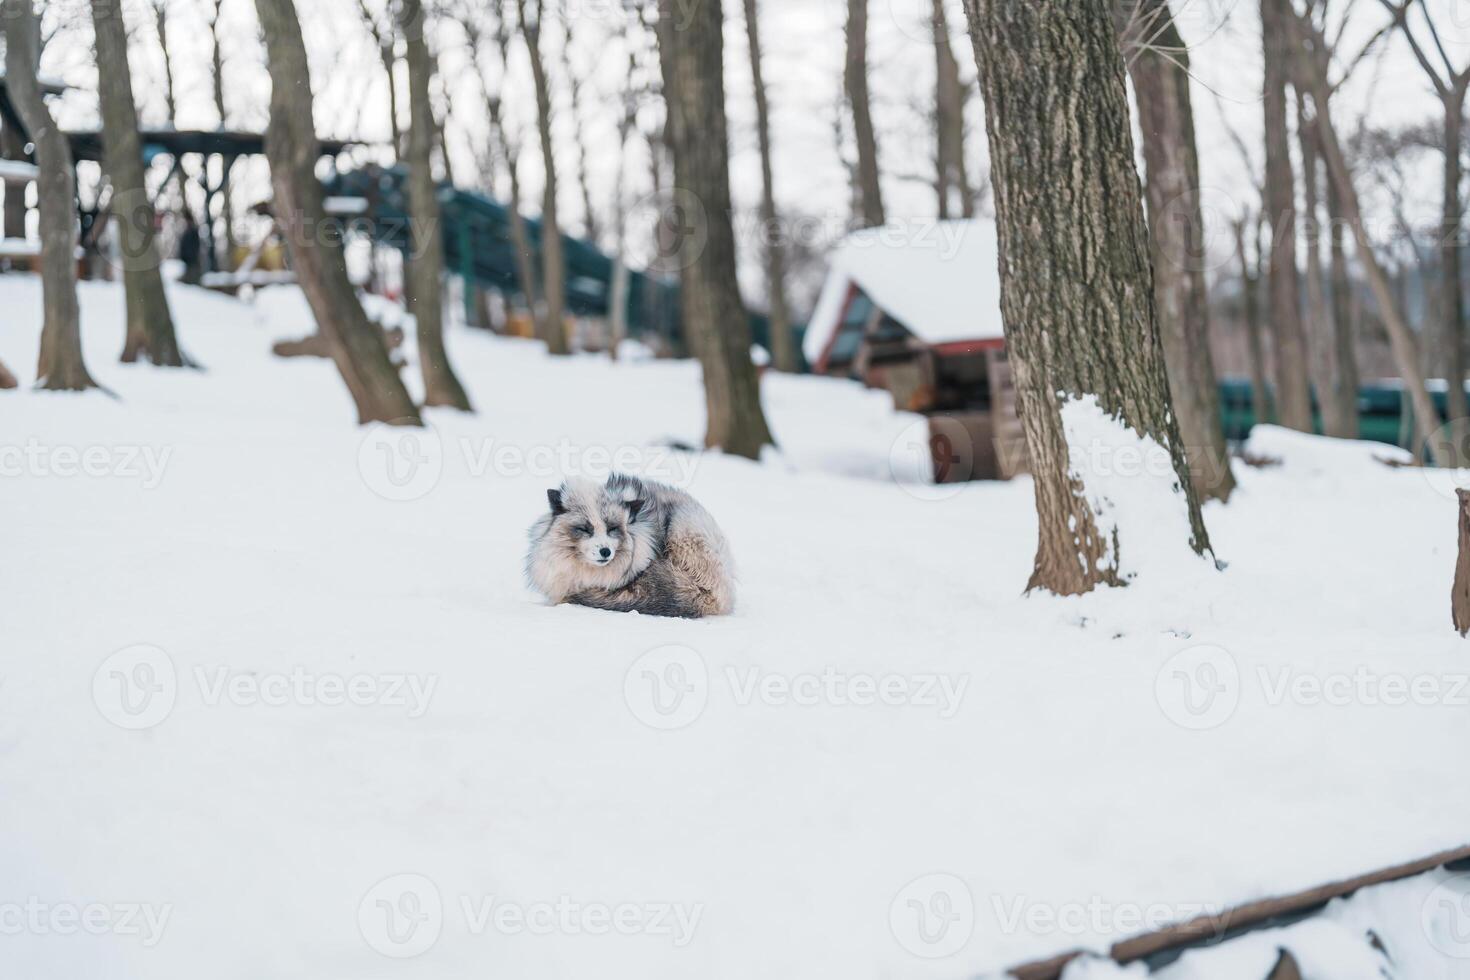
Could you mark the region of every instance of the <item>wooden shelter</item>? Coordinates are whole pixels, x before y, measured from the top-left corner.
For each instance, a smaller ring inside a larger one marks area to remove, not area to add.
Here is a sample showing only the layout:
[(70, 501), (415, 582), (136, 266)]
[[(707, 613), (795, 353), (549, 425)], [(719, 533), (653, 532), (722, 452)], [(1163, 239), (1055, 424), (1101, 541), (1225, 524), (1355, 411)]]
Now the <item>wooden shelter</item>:
[(815, 372), (856, 379), (891, 393), (896, 409), (927, 415), (935, 482), (1009, 478), (1026, 467), (1025, 447), (1001, 322), (995, 227), (987, 218), (863, 230), (847, 237), (833, 253), (829, 273), (805, 335), (805, 353)]

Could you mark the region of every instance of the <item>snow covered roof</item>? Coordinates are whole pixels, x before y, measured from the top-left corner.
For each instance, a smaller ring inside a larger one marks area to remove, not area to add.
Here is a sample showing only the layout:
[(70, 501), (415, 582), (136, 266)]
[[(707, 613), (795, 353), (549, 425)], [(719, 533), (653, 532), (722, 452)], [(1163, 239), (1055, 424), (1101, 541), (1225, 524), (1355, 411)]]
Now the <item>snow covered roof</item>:
[(828, 276), (808, 325), (804, 341), (805, 357), (815, 365), (839, 327), (850, 285), (860, 288), (871, 300), (921, 340), (930, 344), (1002, 338), (996, 231), (993, 220), (980, 218), (967, 220), (910, 223), (863, 230), (847, 235), (831, 256)]

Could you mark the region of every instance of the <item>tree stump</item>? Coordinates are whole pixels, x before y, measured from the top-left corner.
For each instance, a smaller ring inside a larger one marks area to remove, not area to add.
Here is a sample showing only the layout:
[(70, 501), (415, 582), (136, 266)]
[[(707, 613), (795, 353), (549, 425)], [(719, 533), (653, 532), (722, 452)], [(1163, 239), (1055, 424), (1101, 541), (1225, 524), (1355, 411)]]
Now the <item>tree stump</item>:
[(1463, 638), (1470, 630), (1470, 491), (1458, 488), (1457, 495), (1459, 506), (1459, 547), (1452, 592), (1452, 615), (1454, 626)]

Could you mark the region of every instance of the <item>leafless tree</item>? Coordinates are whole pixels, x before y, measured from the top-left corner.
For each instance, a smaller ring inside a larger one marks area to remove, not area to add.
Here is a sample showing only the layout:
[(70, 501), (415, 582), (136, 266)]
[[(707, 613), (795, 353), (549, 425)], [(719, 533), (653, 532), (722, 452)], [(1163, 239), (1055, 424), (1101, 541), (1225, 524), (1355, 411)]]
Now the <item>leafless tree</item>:
[(266, 45), (271, 82), (270, 121), (265, 142), (274, 193), (273, 211), (287, 244), (298, 280), (357, 408), (359, 421), (407, 425), (421, 425), (418, 413), (390, 359), (382, 331), (367, 319), (350, 280), (341, 244), (325, 236), (324, 192), (315, 170), (320, 154), (313, 118), (313, 98), (306, 51), (293, 0), (256, 0), (255, 4)]
[(1264, 89), (1265, 203), (1270, 231), (1269, 322), (1274, 343), (1277, 384), (1277, 403), (1281, 424), (1304, 432), (1314, 430), (1305, 339), (1300, 312), (1296, 233), (1295, 183), (1292, 168), (1287, 110), (1287, 94), (1293, 54), (1287, 42), (1287, 21), (1293, 16), (1292, 0), (1259, 0), (1264, 50)]
[(773, 442), (761, 405), (759, 383), (751, 355), (750, 331), (738, 285), (728, 169), (728, 141), (723, 70), (723, 14), (721, 0), (706, 0), (689, 8), (675, 0), (660, 0), (657, 28), (677, 189), (674, 209), (680, 211), (681, 233), (682, 297), (686, 331), (702, 366), (707, 412), (706, 446), (757, 459), (763, 447)]
[(590, 157), (588, 150), (587, 123), (583, 113), (584, 95), (583, 80), (575, 65), (573, 57), (575, 16), (572, 11), (563, 9), (561, 19), (565, 29), (561, 49), (561, 68), (566, 79), (569, 98), (568, 110), (575, 124), (577, 159), (577, 179), (583, 207), (583, 231), (585, 239), (595, 244), (599, 242), (600, 230), (591, 190)]
[(936, 87), (934, 117), (936, 137), (935, 156), (935, 187), (938, 200), (938, 215), (942, 220), (952, 217), (952, 197), (958, 197), (960, 215), (965, 218), (973, 218), (975, 211), (975, 194), (969, 177), (965, 154), (965, 111), (968, 89), (961, 81), (958, 64), (951, 46), (944, 0), (932, 0), (931, 23), (936, 60)]
[(545, 307), (544, 317), (537, 321), (542, 328), (541, 338), (552, 355), (564, 355), (570, 352), (565, 324), (566, 274), (557, 203), (557, 169), (554, 150), (551, 89), (543, 58), (541, 45), (544, 14), (544, 0), (516, 0), (521, 33), (526, 45), (534, 82), (538, 127), (544, 172), (541, 224), (541, 278)]
[(145, 183), (138, 115), (132, 91), (127, 32), (121, 0), (91, 0), (97, 64), (100, 77), (106, 80), (99, 90), (104, 150), (104, 167), (112, 188), (111, 211), (117, 227), (122, 260), (128, 326), (121, 360), (129, 362), (144, 358), (160, 366), (185, 366), (187, 362), (179, 346), (160, 271), (161, 259), (155, 241), (155, 211)]
[(1452, 463), (1456, 458), (1454, 446), (1440, 431), (1439, 419), (1425, 384), (1417, 341), (1395, 298), (1389, 280), (1377, 258), (1364, 221), (1360, 201), (1332, 117), (1330, 98), (1333, 87), (1329, 77), (1332, 50), (1321, 26), (1309, 17), (1298, 17), (1293, 10), (1285, 21), (1286, 37), (1298, 56), (1300, 80), (1314, 104), (1319, 145), (1342, 209), (1343, 217), (1355, 236), (1356, 252), (1377, 302), (1420, 436), (1432, 440), (1430, 450), (1438, 463)]
[[(1138, 529), (1119, 526), (1117, 515), (1105, 515), (1085, 482), (1090, 467), (1072, 455), (1063, 421), (1063, 405), (1093, 396), (1102, 410), (1170, 452), (1172, 473), (1139, 475), (1170, 487), (1188, 514), (1190, 547), (1204, 555), (1210, 547), (1174, 414), (1154, 303), (1148, 237), (1134, 157), (1123, 66), (1112, 16), (1105, 5), (1068, 1), (1016, 3), (1011, 0), (965, 0), (988, 121), (992, 181), (1001, 251), (1001, 305), (1035, 488), (1040, 533), (1030, 588), (1071, 595), (1125, 582), (1120, 557)], [(1055, 71), (1056, 52), (1067, 51), (1067, 71)]]
[(53, 390), (83, 390), (97, 386), (86, 369), (81, 346), (75, 272), (76, 228), (74, 222), (74, 179), (70, 145), (50, 114), (37, 78), (39, 69), (39, 25), (31, 0), (5, 0), (2, 8), (6, 48), (5, 66), (9, 94), (33, 142), (39, 174), (37, 184), (40, 221), (43, 322), (37, 371), (38, 387)]
[[(1462, 229), (1464, 209), (1461, 187), (1466, 94), (1470, 89), (1470, 63), (1458, 68), (1448, 53), (1433, 15), (1421, 0), (1379, 0), (1390, 13), (1400, 34), (1404, 37), (1442, 105), (1442, 120), (1443, 183), (1440, 240), (1440, 298), (1442, 322), (1439, 358), (1449, 383), (1447, 397), (1448, 417), (1453, 420), (1470, 415), (1470, 407), (1465, 392), (1465, 309), (1462, 267), (1463, 254)], [(1434, 53), (1429, 52), (1410, 23), (1409, 15), (1416, 6), (1420, 10)]]
[(862, 227), (883, 225), (886, 220), (881, 188), (877, 138), (872, 118), (868, 79), (867, 34), (868, 16), (868, 0), (847, 0), (846, 53), (844, 84), (857, 150), (858, 185), (861, 199), (861, 212), (855, 216)]
[(427, 20), (422, 0), (397, 0), (398, 25), (405, 42), (411, 118), (408, 134), (407, 153), (411, 239), (409, 309), (415, 316), (420, 366), (425, 388), (424, 404), (470, 411), (472, 403), (449, 362), (444, 340), (442, 298), (444, 259), (443, 228), (432, 164), (436, 130), (430, 93), (434, 62), (426, 40)]
[[(176, 128), (178, 121), (178, 96), (168, 29), (170, 0), (152, 0), (154, 18), (164, 71), (164, 96), (169, 124)], [(187, 189), (187, 176), (181, 166), (176, 166), (174, 174), (179, 206), (184, 211), (188, 211)]]
[(1189, 53), (1175, 25), (1167, 0), (1138, 0), (1129, 7), (1118, 8), (1121, 39), (1130, 52), (1127, 62), (1137, 100), (1147, 178), (1144, 186), (1148, 212), (1156, 307), (1175, 413), (1187, 453), (1195, 489), (1203, 497), (1227, 500), (1235, 485), (1221, 419), (1218, 388), (1210, 346), (1208, 288), (1205, 279), (1205, 227), (1200, 201), (1200, 177), (1189, 76)]
[(762, 194), (760, 208), (761, 242), (764, 253), (772, 361), (777, 370), (792, 372), (798, 369), (799, 363), (787, 305), (785, 278), (785, 236), (775, 204), (774, 180), (771, 156), (770, 113), (763, 69), (759, 27), (758, 0), (744, 0), (744, 13), (752, 74), (762, 181)]
[(385, 6), (382, 10), (375, 9), (367, 0), (357, 0), (360, 18), (374, 41), (387, 83), (388, 109), (392, 155), (396, 161), (403, 153), (403, 137), (399, 119), (399, 97), (396, 76), (397, 57), (396, 53), (397, 37), (392, 12), (385, 4), (391, 4), (392, 0), (384, 0)]
[[(221, 19), (223, 0), (207, 0), (211, 41), (211, 76), (213, 100), (218, 116), (220, 129), (226, 129), (229, 121), (224, 86), (225, 61)], [(238, 240), (231, 182), (231, 174), (235, 159), (227, 156), (223, 159), (219, 188), (219, 195), (221, 202), (221, 213), (225, 234), (225, 255), (220, 264), (222, 268), (233, 269), (234, 258), (239, 244)]]

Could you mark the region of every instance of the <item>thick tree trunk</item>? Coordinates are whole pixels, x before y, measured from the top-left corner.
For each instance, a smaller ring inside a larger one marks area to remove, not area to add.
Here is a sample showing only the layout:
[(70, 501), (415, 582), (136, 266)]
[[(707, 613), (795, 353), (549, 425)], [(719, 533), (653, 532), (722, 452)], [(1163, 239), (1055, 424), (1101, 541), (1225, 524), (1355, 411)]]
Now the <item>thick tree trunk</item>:
[(333, 358), (356, 405), (360, 422), (420, 425), (418, 413), (388, 355), (382, 332), (366, 317), (349, 278), (342, 248), (322, 233), (326, 223), (322, 188), (314, 170), (320, 151), (313, 121), (311, 85), (305, 48), (293, 0), (256, 0), (256, 7), (266, 45), (272, 89), (266, 147), (271, 170), (275, 215), (289, 249), (292, 263), (321, 332), (331, 338)]
[(1355, 337), (1355, 303), (1346, 255), (1344, 238), (1347, 228), (1336, 186), (1329, 176), (1325, 190), (1330, 226), (1330, 267), (1332, 334), (1336, 374), (1333, 395), (1338, 404), (1335, 416), (1341, 427), (1338, 431), (1327, 430), (1328, 435), (1355, 440), (1359, 436), (1358, 393), (1360, 382)]
[(545, 305), (544, 317), (537, 322), (549, 352), (556, 356), (570, 353), (564, 319), (566, 293), (564, 252), (558, 218), (557, 201), (557, 173), (552, 132), (552, 112), (550, 88), (541, 52), (540, 35), (544, 13), (544, 0), (536, 0), (536, 16), (528, 17), (527, 0), (517, 0), (520, 23), (526, 44), (534, 81), (538, 129), (545, 174), (542, 205), (541, 250), (542, 263), (541, 282)]
[[(4, 186), (3, 224), (0, 228), (0, 237), (23, 240), (26, 236), (26, 222), (27, 210), (25, 198), (25, 185), (17, 182)], [(25, 141), (14, 127), (0, 123), (0, 159), (23, 161), (25, 157)]]
[(1322, 39), (1293, 16), (1287, 20), (1286, 30), (1299, 46), (1311, 37), (1313, 57), (1301, 59), (1305, 69), (1302, 73), (1315, 106), (1319, 144), (1346, 221), (1354, 235), (1357, 253), (1377, 302), (1410, 407), (1417, 432), (1417, 442), (1430, 441), (1429, 449), (1436, 461), (1443, 463), (1456, 459), (1451, 442), (1440, 429), (1440, 421), (1427, 390), (1417, 342), (1397, 303), (1388, 277), (1379, 262), (1364, 223), (1360, 204), (1342, 148), (1332, 121), (1326, 57)]
[(1282, 425), (1310, 433), (1313, 427), (1305, 342), (1300, 314), (1296, 238), (1295, 193), (1289, 143), (1286, 90), (1293, 52), (1286, 41), (1289, 0), (1261, 0), (1260, 6), (1265, 56), (1264, 86), (1265, 200), (1271, 236), (1269, 292), (1269, 317), (1274, 344), (1277, 382), (1276, 399)]
[(772, 439), (760, 402), (759, 382), (751, 356), (750, 330), (738, 286), (728, 171), (728, 144), (723, 73), (723, 16), (721, 0), (707, 0), (688, 9), (675, 0), (660, 0), (658, 30), (664, 89), (668, 106), (668, 132), (674, 160), (676, 194), (703, 211), (682, 216), (705, 234), (705, 242), (681, 271), (686, 332), (702, 365), (707, 411), (706, 446), (754, 459)]
[(409, 312), (415, 315), (421, 373), (424, 381), (424, 404), (471, 411), (470, 400), (449, 362), (444, 340), (442, 298), (442, 282), (444, 259), (443, 230), (431, 160), (436, 131), (429, 88), (433, 65), (425, 36), (425, 15), (421, 0), (398, 0), (398, 15), (406, 45), (411, 117), (408, 135), (407, 163), (409, 172), (411, 247), (409, 274), (412, 284)]
[(91, 0), (98, 72), (105, 81), (99, 92), (104, 150), (104, 167), (112, 187), (110, 208), (117, 228), (126, 299), (127, 327), (122, 360), (129, 363), (143, 357), (160, 366), (185, 366), (187, 362), (179, 347), (160, 271), (162, 261), (154, 240), (155, 214), (145, 183), (137, 112), (133, 94), (121, 0)]
[(31, 0), (4, 0), (3, 19), (7, 44), (5, 64), (9, 95), (35, 145), (41, 248), (41, 268), (43, 299), (43, 324), (37, 373), (39, 388), (55, 390), (82, 390), (96, 386), (85, 366), (80, 338), (75, 253), (77, 242), (74, 205), (75, 192), (73, 162), (68, 141), (51, 116), (37, 80), (39, 57), (39, 27)]
[(1218, 388), (1209, 341), (1209, 306), (1205, 270), (1205, 228), (1201, 209), (1199, 168), (1189, 85), (1189, 55), (1165, 0), (1139, 0), (1136, 22), (1148, 32), (1128, 64), (1138, 105), (1147, 178), (1145, 186), (1153, 264), (1156, 308), (1174, 408), (1196, 491), (1200, 496), (1226, 500), (1235, 486), (1220, 413)]
[(1324, 286), (1321, 251), (1321, 226), (1318, 219), (1320, 199), (1318, 177), (1319, 164), (1315, 128), (1306, 110), (1306, 100), (1303, 93), (1297, 92), (1297, 131), (1302, 167), (1304, 218), (1302, 226), (1306, 242), (1305, 288), (1306, 292), (1306, 331), (1308, 343), (1310, 376), (1315, 390), (1324, 433), (1331, 434), (1343, 431), (1346, 422), (1340, 417), (1341, 401), (1337, 396), (1338, 374), (1334, 364), (1336, 351)]
[[(1252, 414), (1254, 423), (1267, 425), (1271, 420), (1271, 405), (1260, 314), (1259, 291), (1260, 274), (1259, 251), (1254, 265), (1248, 260), (1245, 241), (1245, 221), (1236, 223), (1236, 252), (1240, 269), (1242, 296), (1242, 315), (1245, 327), (1251, 382)], [(1258, 251), (1260, 242), (1258, 220), (1256, 242)]]
[[(1465, 391), (1464, 323), (1465, 319), (1462, 266), (1463, 247), (1461, 243), (1463, 211), (1460, 186), (1462, 178), (1461, 151), (1463, 144), (1466, 88), (1462, 84), (1444, 97), (1444, 159), (1442, 225), (1440, 240), (1442, 274), (1441, 297), (1443, 328), (1441, 335), (1443, 368), (1448, 382), (1447, 413), (1450, 420), (1463, 418), (1470, 414)], [(1470, 461), (1462, 455), (1455, 465), (1467, 465)]]
[(768, 294), (771, 352), (775, 369), (793, 373), (800, 368), (787, 305), (785, 278), (785, 233), (780, 224), (775, 204), (768, 101), (764, 81), (758, 21), (759, 17), (757, 0), (743, 0), (752, 73), (762, 177), (762, 194), (760, 212)]
[(1087, 484), (1097, 469), (1085, 456), (1092, 447), (1069, 447), (1063, 407), (1094, 396), (1100, 409), (1168, 453), (1168, 473), (1141, 472), (1131, 479), (1156, 482), (1179, 501), (1180, 533), (1197, 554), (1208, 552), (1209, 544), (1173, 410), (1154, 304), (1148, 237), (1134, 162), (1123, 64), (1108, 7), (1062, 0), (965, 0), (986, 108), (999, 239), (1003, 319), (1035, 485), (1040, 536), (1030, 587), (1070, 595), (1128, 580), (1120, 557), (1144, 532), (1124, 526)]
[(885, 213), (881, 191), (877, 141), (871, 114), (868, 80), (867, 49), (868, 0), (847, 0), (846, 51), (844, 82), (847, 100), (850, 108), (858, 157), (858, 187), (861, 199), (861, 214), (857, 216), (861, 227), (884, 225)]

